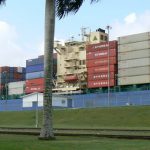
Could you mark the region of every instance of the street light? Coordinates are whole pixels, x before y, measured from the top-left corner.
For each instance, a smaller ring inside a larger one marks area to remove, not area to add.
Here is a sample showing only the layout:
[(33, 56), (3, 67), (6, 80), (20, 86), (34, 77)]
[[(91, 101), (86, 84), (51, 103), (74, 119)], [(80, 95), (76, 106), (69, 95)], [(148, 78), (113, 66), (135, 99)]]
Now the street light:
[(36, 114), (35, 126), (37, 129), (38, 125), (38, 100), (39, 96), (38, 98), (38, 93), (37, 91), (37, 95), (36, 108), (36, 112), (35, 116)]
[(5, 94), (5, 98), (7, 101), (8, 97), (8, 88), (7, 90), (8, 86), (7, 83), (8, 85), (7, 81), (8, 83), (7, 75), (7, 71), (5, 71), (1, 73), (5, 74), (4, 75), (5, 81), (4, 79), (5, 87), (5, 91), (6, 89)]
[(8, 78), (7, 73), (9, 72), (5, 71), (1, 73), (4, 75), (4, 85), (5, 93), (2, 93), (6, 95), (4, 95), (5, 103), (5, 108), (7, 111), (7, 106), (8, 92), (8, 88), (7, 90), (8, 86), (7, 83), (8, 85), (7, 81), (8, 83)]
[(108, 34), (107, 43), (108, 41), (108, 106), (110, 106), (110, 47), (109, 38), (110, 30), (112, 29), (111, 26), (107, 25), (106, 27)]

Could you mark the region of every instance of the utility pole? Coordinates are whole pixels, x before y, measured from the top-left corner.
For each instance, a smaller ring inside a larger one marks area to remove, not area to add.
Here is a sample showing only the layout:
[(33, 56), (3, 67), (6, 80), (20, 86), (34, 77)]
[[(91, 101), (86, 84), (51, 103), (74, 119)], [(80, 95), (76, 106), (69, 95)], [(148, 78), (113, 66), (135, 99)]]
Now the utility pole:
[(108, 34), (107, 42), (108, 44), (108, 106), (110, 106), (110, 45), (109, 41), (110, 31), (112, 29), (111, 26), (107, 25), (106, 27)]

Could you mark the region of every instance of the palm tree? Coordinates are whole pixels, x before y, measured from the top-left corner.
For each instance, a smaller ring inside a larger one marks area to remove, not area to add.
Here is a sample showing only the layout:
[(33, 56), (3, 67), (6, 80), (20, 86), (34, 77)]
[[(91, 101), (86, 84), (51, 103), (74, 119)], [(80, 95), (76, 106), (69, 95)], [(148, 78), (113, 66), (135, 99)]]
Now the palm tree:
[[(50, 139), (54, 139), (53, 127), (52, 122), (52, 69), (53, 63), (52, 65), (53, 47), (54, 39), (55, 21), (55, 13), (56, 11), (56, 15), (61, 19), (63, 17), (64, 17), (70, 13), (70, 12), (75, 13), (78, 11), (82, 4), (83, 4), (84, 0), (46, 0), (45, 17), (45, 40), (44, 59), (44, 63), (45, 77), (44, 75), (45, 81), (45, 90), (44, 95), (43, 122), (43, 126), (41, 130), (40, 137), (40, 139), (45, 139), (49, 140)], [(96, 2), (100, 1), (98, 0), (91, 0), (91, 3), (95, 1)]]
[[(83, 0), (46, 0), (45, 11), (45, 36), (44, 55), (44, 83), (45, 87), (44, 96), (43, 115), (43, 123), (39, 139), (47, 140), (52, 139), (54, 139), (53, 127), (52, 120), (52, 78), (53, 54), (54, 33), (55, 27), (55, 14), (56, 12), (56, 16), (60, 19), (71, 13), (71, 12), (75, 14), (79, 9), (83, 3), (85, 1)], [(0, 0), (0, 4), (2, 4), (7, 0)], [(98, 0), (89, 0), (91, 1), (91, 3), (100, 1)]]

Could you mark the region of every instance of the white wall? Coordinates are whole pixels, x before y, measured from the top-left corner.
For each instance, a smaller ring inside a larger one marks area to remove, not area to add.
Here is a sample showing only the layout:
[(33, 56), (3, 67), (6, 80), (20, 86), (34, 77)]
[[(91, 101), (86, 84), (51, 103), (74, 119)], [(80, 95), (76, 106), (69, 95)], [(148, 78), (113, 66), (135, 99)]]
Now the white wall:
[[(38, 107), (42, 107), (43, 105), (43, 94), (41, 93), (36, 94), (38, 93), (33, 93), (35, 94), (30, 94), (27, 96), (23, 97), (23, 107), (31, 107), (33, 106), (33, 102), (38, 102)], [(68, 105), (67, 97), (55, 96), (53, 96), (52, 101), (52, 105), (58, 107), (67, 107)]]

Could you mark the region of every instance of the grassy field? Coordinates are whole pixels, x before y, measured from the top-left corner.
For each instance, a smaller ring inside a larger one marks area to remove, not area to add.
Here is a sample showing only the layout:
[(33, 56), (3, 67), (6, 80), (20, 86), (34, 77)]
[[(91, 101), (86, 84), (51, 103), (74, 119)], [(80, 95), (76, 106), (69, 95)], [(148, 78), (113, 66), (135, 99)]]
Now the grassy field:
[[(54, 127), (58, 127), (63, 128), (61, 127), (68, 128), (127, 128), (144, 129), (149, 128), (150, 130), (150, 106), (130, 106), (128, 107), (123, 107), (105, 108), (85, 109), (74, 109), (58, 110), (54, 110)], [(7, 126), (30, 127), (34, 127), (35, 125), (35, 111), (26, 111), (22, 112), (0, 112), (0, 126)], [(40, 110), (38, 113), (39, 123), (40, 126), (41, 124), (42, 117), (42, 113)]]
[(0, 135), (0, 149), (3, 150), (149, 150), (150, 148), (150, 142), (146, 140), (123, 140), (113, 139), (99, 138), (93, 137), (56, 137), (56, 140), (54, 141), (39, 141), (36, 136), (32, 136), (14, 135)]

